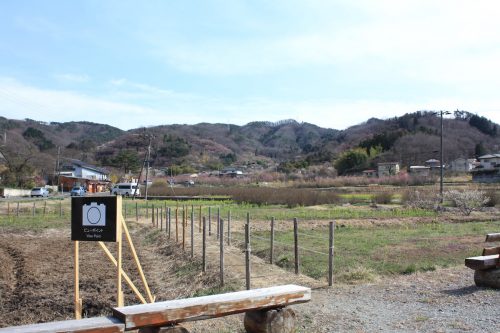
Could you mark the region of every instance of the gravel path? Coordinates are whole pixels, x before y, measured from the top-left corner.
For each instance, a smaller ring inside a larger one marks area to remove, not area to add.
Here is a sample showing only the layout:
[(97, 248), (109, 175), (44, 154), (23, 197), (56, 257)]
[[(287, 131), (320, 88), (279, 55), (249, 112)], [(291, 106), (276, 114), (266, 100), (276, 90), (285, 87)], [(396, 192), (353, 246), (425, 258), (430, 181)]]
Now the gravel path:
[(333, 288), (313, 291), (313, 302), (295, 307), (301, 318), (301, 331), (306, 332), (500, 332), (500, 290), (475, 287), (473, 280), (473, 271), (464, 267), (457, 267), (433, 272), (420, 273), (388, 279), (372, 284), (354, 286), (342, 285)]

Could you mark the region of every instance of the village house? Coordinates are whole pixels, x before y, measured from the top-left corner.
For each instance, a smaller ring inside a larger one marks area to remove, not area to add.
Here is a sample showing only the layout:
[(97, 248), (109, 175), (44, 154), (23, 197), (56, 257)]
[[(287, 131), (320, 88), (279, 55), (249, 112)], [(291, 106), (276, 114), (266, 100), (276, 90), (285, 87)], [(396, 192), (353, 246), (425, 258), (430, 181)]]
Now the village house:
[(409, 170), (411, 175), (418, 176), (424, 176), (426, 177), (430, 175), (430, 169), (432, 169), (428, 166), (410, 166)]
[(81, 186), (85, 187), (87, 191), (91, 193), (104, 192), (108, 190), (109, 180), (109, 171), (102, 168), (97, 167), (76, 159), (66, 159), (63, 163), (58, 174), (59, 178), (59, 183), (62, 191), (70, 191), (75, 186)]
[(450, 163), (450, 170), (456, 172), (469, 172), (475, 168), (476, 166), (477, 160), (475, 159), (457, 158)]
[(484, 155), (479, 157), (479, 165), (475, 169), (471, 171), (472, 175), (473, 182), (482, 183), (495, 183), (500, 182), (500, 154), (496, 153), (497, 154), (490, 154)]
[(363, 176), (370, 178), (374, 178), (377, 177), (377, 171), (373, 169), (368, 169), (370, 170), (366, 170), (362, 171)]
[(399, 174), (400, 170), (400, 167), (398, 162), (382, 162), (377, 164), (377, 169), (378, 177), (381, 177), (395, 175)]

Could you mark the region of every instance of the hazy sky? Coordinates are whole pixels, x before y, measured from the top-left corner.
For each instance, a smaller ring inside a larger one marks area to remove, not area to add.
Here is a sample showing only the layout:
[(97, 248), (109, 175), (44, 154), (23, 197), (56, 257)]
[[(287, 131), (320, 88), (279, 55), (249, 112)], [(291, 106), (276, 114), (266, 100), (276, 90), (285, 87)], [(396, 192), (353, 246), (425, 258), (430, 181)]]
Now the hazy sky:
[(291, 118), (331, 128), (342, 129), (373, 117), (386, 118), (420, 110), (466, 110), (500, 122), (500, 1), (423, 0), (407, 1), (327, 1), (303, 0), (149, 1), (50, 1), (19, 1), (0, 1), (0, 116), (18, 119), (28, 118), (47, 121), (84, 120), (110, 124), (125, 129), (159, 124), (211, 122), (242, 124), (258, 120), (272, 121)]

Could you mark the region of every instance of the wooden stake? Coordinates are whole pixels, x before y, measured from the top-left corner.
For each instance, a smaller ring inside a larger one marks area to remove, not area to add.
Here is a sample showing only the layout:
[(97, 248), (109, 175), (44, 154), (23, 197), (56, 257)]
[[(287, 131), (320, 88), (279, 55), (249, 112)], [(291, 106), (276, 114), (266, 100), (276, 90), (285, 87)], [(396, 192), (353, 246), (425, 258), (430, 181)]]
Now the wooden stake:
[(147, 294), (150, 301), (152, 303), (154, 302), (154, 298), (152, 295), (145, 276), (139, 259), (134, 245), (127, 226), (124, 220), (122, 220), (122, 226), (129, 246), (131, 251), (138, 270), (143, 284), (145, 289), (146, 289)]
[(10, 216), (10, 202), (7, 202), (7, 216)]
[(217, 224), (216, 228), (217, 234), (217, 239), (219, 239), (220, 233), (220, 207), (217, 207), (217, 221), (216, 225)]
[(245, 269), (246, 285), (246, 290), (250, 290), (251, 287), (250, 282), (250, 275), (251, 277), (250, 270), (250, 257), (251, 253), (250, 240), (250, 226), (247, 222), (247, 224), (245, 224)]
[(74, 244), (74, 299), (74, 307), (75, 319), (81, 319), (82, 317), (82, 301), (80, 297), (79, 284), (79, 241), (75, 241)]
[(199, 209), (199, 232), (201, 233), (202, 217), (202, 207), (200, 204)]
[[(141, 302), (144, 304), (148, 303), (137, 288), (130, 278), (122, 268), (121, 272), (123, 277), (127, 283), (134, 292)], [(98, 243), (105, 253), (109, 260), (113, 263), (116, 268), (117, 266), (117, 261), (103, 242), (98, 242)]]
[(227, 243), (229, 247), (231, 244), (231, 212), (229, 209), (228, 214), (228, 222), (227, 239)]
[(270, 240), (270, 264), (273, 264), (274, 250), (274, 224), (275, 220), (273, 216), (271, 219), (271, 223)]
[(46, 213), (46, 209), (47, 203), (44, 199), (43, 215), (45, 218)]
[(190, 236), (191, 254), (191, 258), (195, 257), (194, 256), (194, 208), (193, 206), (191, 211), (190, 228)]
[(16, 217), (19, 217), (19, 202), (17, 202), (16, 215)]
[(175, 227), (176, 231), (175, 229), (176, 235), (176, 242), (177, 244), (179, 239), (178, 230), (178, 207), (176, 207), (175, 214)]
[(206, 272), (206, 219), (207, 218), (203, 217), (203, 224), (202, 243), (202, 271), (205, 272)]
[(328, 280), (329, 286), (333, 286), (333, 276), (334, 264), (333, 266), (334, 260), (334, 232), (335, 222), (330, 222), (329, 225), (329, 271)]
[(163, 231), (163, 207), (161, 207), (160, 210), (160, 231)]
[(224, 284), (224, 243), (223, 238), (224, 234), (223, 221), (221, 218), (218, 224), (219, 226), (220, 224), (220, 230), (219, 228), (220, 234), (220, 280), (220, 284), (223, 288)]
[(183, 207), (182, 220), (182, 249), (184, 252), (185, 248), (185, 229), (186, 211), (185, 206)]
[(136, 202), (135, 205), (135, 209), (136, 221), (138, 221), (138, 202)]
[(33, 218), (35, 215), (35, 210), (36, 210), (35, 206), (35, 202), (33, 202), (32, 210), (32, 214)]
[(208, 210), (208, 235), (211, 236), (211, 208), (209, 205)]
[(170, 240), (171, 236), (171, 208), (169, 207), (167, 208), (168, 212), (167, 219), (168, 225), (168, 237)]
[(294, 226), (294, 248), (295, 274), (299, 274), (299, 260), (298, 241), (298, 222), (297, 218), (294, 218), (293, 222)]
[[(117, 223), (117, 237), (118, 235), (117, 244), (117, 306), (121, 308), (124, 304), (122, 288), (122, 273), (121, 275), (122, 269), (122, 237), (123, 239), (121, 223)], [(121, 208), (121, 197), (117, 197), (117, 212), (121, 213), (122, 209)]]

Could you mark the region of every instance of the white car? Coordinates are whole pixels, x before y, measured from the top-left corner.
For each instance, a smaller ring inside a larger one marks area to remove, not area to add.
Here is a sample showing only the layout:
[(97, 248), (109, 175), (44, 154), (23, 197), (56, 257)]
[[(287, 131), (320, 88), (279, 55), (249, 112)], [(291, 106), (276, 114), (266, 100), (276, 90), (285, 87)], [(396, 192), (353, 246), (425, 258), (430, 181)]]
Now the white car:
[(140, 188), (139, 188), (137, 183), (117, 183), (111, 190), (111, 194), (126, 196), (133, 196), (135, 192), (135, 196), (140, 196)]
[(43, 187), (36, 187), (31, 190), (31, 197), (48, 197), (49, 193), (48, 189), (47, 189)]

